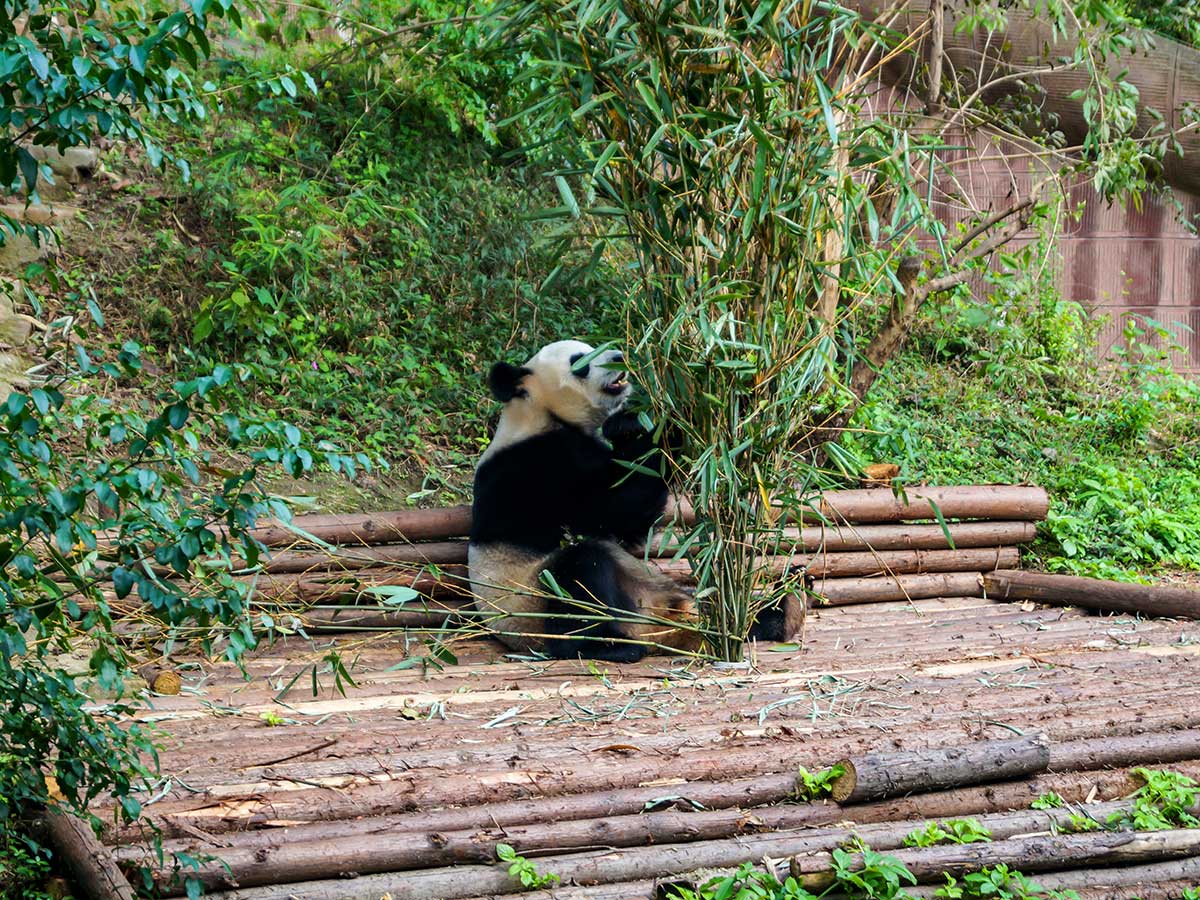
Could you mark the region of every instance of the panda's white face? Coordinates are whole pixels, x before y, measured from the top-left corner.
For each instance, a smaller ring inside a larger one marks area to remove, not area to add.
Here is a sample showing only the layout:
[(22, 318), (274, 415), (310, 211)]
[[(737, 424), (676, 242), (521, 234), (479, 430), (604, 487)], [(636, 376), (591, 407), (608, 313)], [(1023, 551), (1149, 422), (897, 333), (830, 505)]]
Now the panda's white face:
[(511, 403), (526, 403), (536, 408), (544, 409), (561, 421), (584, 428), (597, 428), (611, 415), (623, 407), (631, 391), (626, 372), (622, 367), (623, 354), (615, 350), (607, 350), (593, 356), (594, 348), (583, 342), (567, 340), (552, 343), (544, 347), (524, 365), (529, 372), (519, 383), (526, 396), (516, 396)]
[(591, 356), (595, 349), (580, 341), (559, 341), (545, 346), (522, 367), (500, 362), (492, 368), (489, 379), (493, 394), (505, 404), (495, 435), (479, 463), (505, 447), (553, 429), (563, 423), (587, 430), (599, 429), (609, 417), (621, 409), (629, 397), (631, 387), (622, 368), (623, 354), (613, 349)]

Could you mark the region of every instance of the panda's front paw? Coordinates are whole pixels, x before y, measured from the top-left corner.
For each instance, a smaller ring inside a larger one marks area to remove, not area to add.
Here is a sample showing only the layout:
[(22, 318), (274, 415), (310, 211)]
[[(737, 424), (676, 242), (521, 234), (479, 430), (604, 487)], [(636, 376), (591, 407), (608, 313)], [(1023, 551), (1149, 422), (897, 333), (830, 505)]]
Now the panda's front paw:
[(626, 445), (632, 441), (649, 438), (649, 434), (636, 413), (621, 411), (609, 417), (603, 424), (602, 433), (607, 440), (615, 445), (619, 444)]

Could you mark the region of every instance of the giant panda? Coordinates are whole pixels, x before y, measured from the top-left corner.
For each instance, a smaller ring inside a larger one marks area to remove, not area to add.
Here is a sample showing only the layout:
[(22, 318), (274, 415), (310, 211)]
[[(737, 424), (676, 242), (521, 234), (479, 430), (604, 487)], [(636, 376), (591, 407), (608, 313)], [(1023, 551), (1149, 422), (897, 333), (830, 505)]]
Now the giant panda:
[[(658, 449), (636, 415), (624, 409), (631, 392), (619, 350), (600, 351), (580, 341), (566, 340), (547, 344), (521, 367), (498, 361), (489, 371), (490, 392), (504, 405), (493, 439), (478, 462), (474, 482), (473, 519), (469, 543), (469, 576), (477, 610), (497, 614), (488, 627), (510, 648), (561, 659), (580, 657), (616, 662), (637, 662), (647, 651), (694, 652), (702, 645), (695, 628), (673, 628), (671, 622), (696, 623), (692, 595), (625, 549), (644, 540), (665, 509), (669, 489), (659, 471)], [(783, 640), (791, 617), (775, 611), (761, 617), (752, 636), (770, 640)]]

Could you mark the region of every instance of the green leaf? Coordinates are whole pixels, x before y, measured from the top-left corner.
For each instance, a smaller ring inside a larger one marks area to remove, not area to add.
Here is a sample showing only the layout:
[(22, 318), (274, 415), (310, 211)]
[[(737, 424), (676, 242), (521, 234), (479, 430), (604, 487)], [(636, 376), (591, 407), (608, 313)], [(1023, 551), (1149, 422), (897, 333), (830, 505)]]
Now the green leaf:
[(566, 179), (562, 176), (555, 176), (554, 180), (560, 196), (566, 206), (570, 211), (572, 218), (579, 219), (581, 215), (579, 206), (574, 196)]
[(134, 574), (122, 566), (118, 566), (112, 570), (111, 577), (115, 593), (118, 599), (124, 599), (129, 595), (136, 581)]
[(146, 75), (146, 65), (148, 60), (149, 50), (145, 43), (131, 45), (129, 49), (129, 59), (131, 67), (140, 75)]
[(16, 151), (19, 167), (28, 192), (33, 193), (36, 189), (39, 172), (39, 163), (25, 147), (17, 146)]

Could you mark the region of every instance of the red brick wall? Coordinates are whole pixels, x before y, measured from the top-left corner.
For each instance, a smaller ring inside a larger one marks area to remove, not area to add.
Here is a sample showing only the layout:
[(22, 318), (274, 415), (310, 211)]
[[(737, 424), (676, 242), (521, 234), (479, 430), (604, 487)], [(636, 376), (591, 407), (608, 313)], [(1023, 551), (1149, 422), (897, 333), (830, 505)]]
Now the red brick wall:
[[(1076, 185), (1070, 192), (1070, 206), (1082, 212), (1078, 221), (1070, 217), (1065, 223), (1059, 245), (1063, 260), (1060, 285), (1065, 296), (1110, 319), (1101, 334), (1101, 351), (1107, 351), (1120, 337), (1127, 313), (1140, 313), (1170, 327), (1180, 322), (1192, 331), (1172, 327), (1176, 341), (1185, 348), (1171, 360), (1179, 370), (1200, 372), (1200, 238), (1186, 231), (1171, 201), (1145, 198), (1139, 211), (1132, 202), (1109, 206), (1087, 185)], [(1173, 197), (1191, 221), (1200, 221), (1200, 198), (1175, 191)]]

